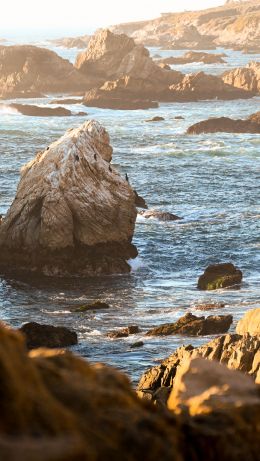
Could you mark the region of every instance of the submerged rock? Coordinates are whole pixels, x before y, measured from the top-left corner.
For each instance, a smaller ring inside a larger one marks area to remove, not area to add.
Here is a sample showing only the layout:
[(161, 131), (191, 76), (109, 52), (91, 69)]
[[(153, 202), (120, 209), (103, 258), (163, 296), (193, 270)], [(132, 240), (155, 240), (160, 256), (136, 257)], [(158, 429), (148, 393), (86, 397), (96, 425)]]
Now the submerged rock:
[(194, 306), (196, 310), (206, 311), (209, 310), (220, 309), (225, 307), (225, 303), (219, 302), (213, 302), (211, 303), (201, 303), (197, 304)]
[(260, 111), (244, 120), (238, 119), (231, 119), (227, 117), (213, 118), (199, 122), (189, 127), (187, 131), (187, 134), (215, 133), (217, 132), (238, 133), (253, 133), (260, 134)]
[(134, 231), (136, 215), (135, 194), (130, 186), (109, 163), (112, 157), (112, 148), (109, 143), (109, 135), (98, 122), (88, 121), (78, 128), (69, 130), (59, 139), (38, 155), (22, 169), (21, 177), (16, 196), (0, 228), (0, 269), (31, 271), (53, 276), (76, 275), (82, 276), (130, 272), (127, 260), (136, 257), (137, 251), (131, 241)]
[(151, 119), (146, 120), (146, 122), (158, 122), (166, 120), (162, 117), (160, 116), (156, 116)]
[(223, 263), (221, 264), (217, 264), (208, 266), (205, 271), (204, 274), (199, 277), (198, 284), (198, 288), (202, 290), (213, 290), (221, 288), (226, 288), (234, 286), (238, 286), (241, 284), (243, 275), (241, 271), (235, 267), (232, 263)]
[(241, 335), (249, 334), (252, 336), (260, 336), (260, 308), (256, 308), (247, 312), (246, 313), (243, 318), (239, 321), (236, 328), (236, 332)]
[(144, 346), (144, 342), (142, 341), (138, 341), (136, 342), (132, 344), (131, 344), (130, 348), (132, 349), (142, 347)]
[(148, 219), (153, 218), (157, 219), (160, 221), (171, 221), (182, 220), (183, 218), (177, 216), (169, 212), (165, 212), (158, 210), (150, 210), (146, 211), (142, 211), (138, 214), (141, 214), (144, 218)]
[(72, 331), (65, 327), (48, 325), (46, 324), (41, 324), (34, 322), (30, 322), (23, 325), (19, 330), (19, 331), (25, 335), (27, 348), (32, 349), (44, 347), (51, 348), (61, 348), (69, 346), (76, 345), (78, 341), (76, 332)]
[(190, 313), (188, 313), (182, 317), (175, 322), (162, 325), (156, 327), (150, 330), (146, 334), (149, 336), (155, 335), (156, 336), (164, 336), (176, 334), (195, 335), (201, 335), (218, 334), (227, 332), (231, 324), (232, 324), (233, 318), (231, 315), (219, 316), (198, 317)]
[(94, 302), (76, 307), (75, 312), (87, 312), (93, 310), (98, 310), (109, 309), (110, 307), (111, 306), (107, 303), (102, 301), (94, 301)]
[(54, 93), (78, 91), (87, 89), (87, 79), (67, 60), (63, 59), (54, 52), (47, 49), (29, 45), (17, 45), (13, 46), (0, 46), (0, 66), (1, 70), (0, 83), (0, 96), (8, 98), (21, 97), (37, 97), (36, 95), (44, 93)]
[(119, 330), (115, 330), (108, 333), (107, 336), (113, 339), (115, 339), (127, 337), (130, 335), (139, 333), (140, 331), (139, 327), (135, 325), (132, 325), (125, 328)]

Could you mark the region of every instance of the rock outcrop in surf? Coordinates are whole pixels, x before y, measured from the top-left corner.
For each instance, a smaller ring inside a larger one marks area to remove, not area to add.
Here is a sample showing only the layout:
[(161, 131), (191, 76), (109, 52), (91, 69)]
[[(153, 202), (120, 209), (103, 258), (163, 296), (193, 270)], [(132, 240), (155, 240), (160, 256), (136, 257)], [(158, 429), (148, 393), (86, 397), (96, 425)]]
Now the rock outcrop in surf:
[(78, 128), (69, 130), (59, 139), (44, 150), (38, 153), (35, 158), (22, 169), (21, 177), (16, 196), (0, 228), (0, 267), (11, 269), (24, 269), (51, 275), (92, 275), (129, 272), (130, 268), (126, 260), (137, 256), (137, 250), (131, 242), (135, 226), (136, 212), (134, 192), (129, 184), (110, 164), (112, 157), (112, 149), (107, 131), (97, 121), (88, 121)]

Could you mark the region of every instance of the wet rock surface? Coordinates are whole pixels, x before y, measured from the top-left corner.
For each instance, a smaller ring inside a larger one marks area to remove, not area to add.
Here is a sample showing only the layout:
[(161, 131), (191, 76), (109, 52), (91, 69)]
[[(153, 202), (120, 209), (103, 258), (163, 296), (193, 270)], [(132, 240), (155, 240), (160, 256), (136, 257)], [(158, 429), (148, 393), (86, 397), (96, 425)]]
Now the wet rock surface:
[(245, 120), (237, 119), (239, 120), (232, 119), (227, 117), (213, 118), (199, 122), (189, 127), (186, 134), (216, 133), (216, 132), (239, 133), (253, 133), (260, 134), (260, 127), (259, 112), (256, 113), (252, 115)]
[(198, 288), (202, 290), (213, 290), (221, 288), (226, 288), (234, 286), (238, 286), (241, 284), (243, 275), (241, 271), (235, 267), (232, 263), (223, 263), (221, 264), (217, 264), (208, 266), (205, 271), (203, 275), (200, 276), (198, 282)]
[(198, 317), (190, 313), (188, 313), (175, 322), (158, 326), (150, 330), (146, 334), (149, 336), (166, 336), (175, 334), (196, 335), (201, 335), (218, 334), (227, 332), (231, 324), (232, 324), (233, 318), (231, 315), (219, 316)]
[(158, 220), (161, 221), (177, 221), (182, 219), (184, 219), (172, 213), (158, 210), (146, 210), (148, 211), (143, 211), (139, 212), (140, 215), (147, 219), (153, 218)]

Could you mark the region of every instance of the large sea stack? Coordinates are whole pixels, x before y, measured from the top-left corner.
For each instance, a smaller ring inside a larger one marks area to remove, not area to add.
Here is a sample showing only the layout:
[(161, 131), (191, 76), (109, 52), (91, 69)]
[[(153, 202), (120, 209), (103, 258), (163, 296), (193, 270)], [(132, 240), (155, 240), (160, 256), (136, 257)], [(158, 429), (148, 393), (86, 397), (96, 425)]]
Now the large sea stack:
[(136, 212), (134, 192), (130, 186), (110, 164), (112, 153), (108, 132), (96, 121), (88, 121), (78, 128), (69, 130), (59, 139), (44, 150), (38, 153), (35, 158), (22, 169), (21, 177), (16, 196), (7, 214), (0, 227), (0, 268), (15, 270), (24, 269), (49, 275), (78, 275), (82, 276), (129, 272), (128, 259), (136, 257), (138, 251), (131, 242), (135, 226)]

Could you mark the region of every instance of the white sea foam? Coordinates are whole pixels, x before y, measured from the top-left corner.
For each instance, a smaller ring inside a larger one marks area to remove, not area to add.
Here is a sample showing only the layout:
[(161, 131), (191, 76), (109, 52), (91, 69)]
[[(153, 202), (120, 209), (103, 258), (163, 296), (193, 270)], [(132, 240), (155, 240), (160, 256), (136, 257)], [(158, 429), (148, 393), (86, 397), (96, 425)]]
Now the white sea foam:
[(0, 114), (11, 115), (16, 115), (18, 114), (19, 116), (19, 112), (14, 108), (10, 107), (11, 106), (5, 105), (4, 104), (0, 106)]
[(140, 257), (135, 258), (137, 259), (132, 259), (128, 260), (128, 264), (130, 265), (133, 272), (134, 272), (143, 267), (145, 267), (145, 265), (143, 261)]

